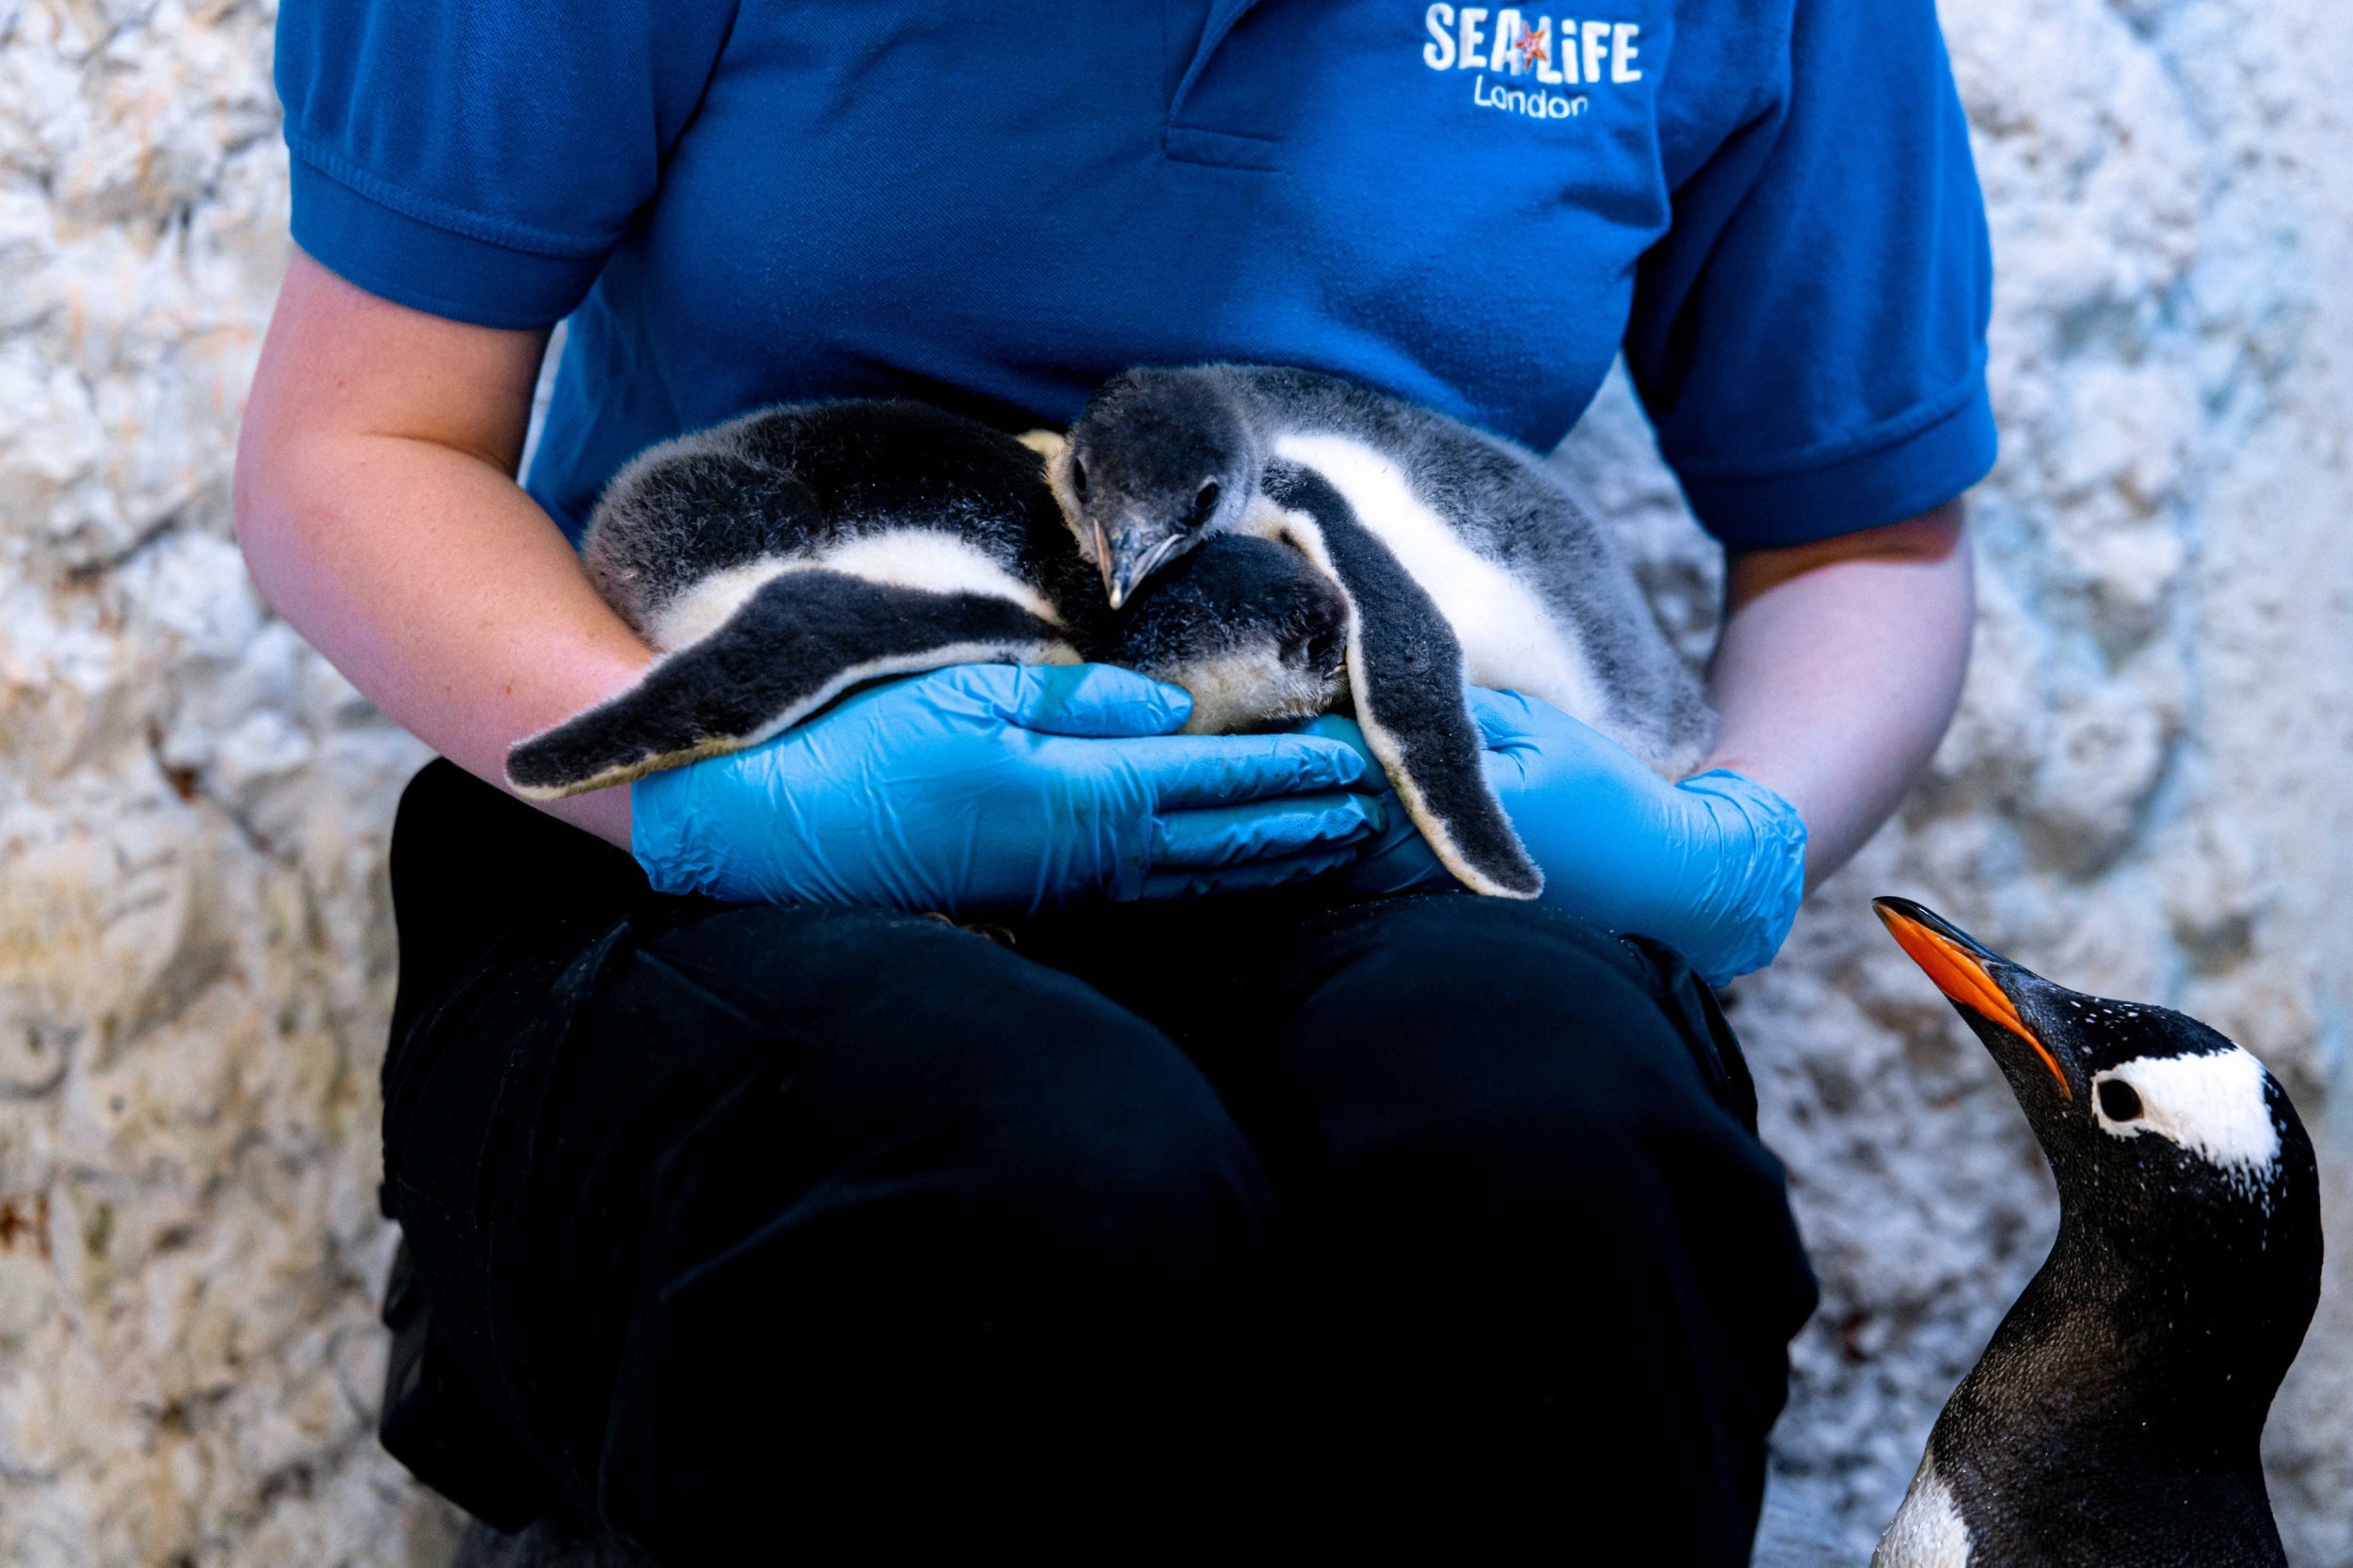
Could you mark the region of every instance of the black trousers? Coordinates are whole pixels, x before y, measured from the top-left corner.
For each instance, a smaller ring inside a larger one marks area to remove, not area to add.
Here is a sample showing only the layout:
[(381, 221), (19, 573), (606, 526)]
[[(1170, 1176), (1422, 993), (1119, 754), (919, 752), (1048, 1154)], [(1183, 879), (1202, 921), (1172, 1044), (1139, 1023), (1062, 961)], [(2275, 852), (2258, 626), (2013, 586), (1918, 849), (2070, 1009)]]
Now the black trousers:
[(1115, 1559), (1214, 1530), (1342, 1544), (1432, 1529), (1518, 1539), (1554, 1561), (1743, 1564), (1761, 1494), (1765, 1436), (1785, 1396), (1785, 1345), (1815, 1302), (1777, 1160), (1756, 1141), (1748, 1073), (1709, 994), (1675, 956), (1529, 905), (1449, 894), (1337, 905), (1297, 895), (1092, 910), (991, 935), (881, 910), (733, 906), (652, 895), (631, 859), (436, 761), (403, 798), (392, 858), (403, 973), (385, 1079), (385, 1197), (414, 1262), (396, 1312), (411, 1332), (385, 1440), (425, 1479), (501, 1524), (545, 1512), (599, 1518), (665, 1566), (772, 1561), (827, 1539), (1066, 1542)]

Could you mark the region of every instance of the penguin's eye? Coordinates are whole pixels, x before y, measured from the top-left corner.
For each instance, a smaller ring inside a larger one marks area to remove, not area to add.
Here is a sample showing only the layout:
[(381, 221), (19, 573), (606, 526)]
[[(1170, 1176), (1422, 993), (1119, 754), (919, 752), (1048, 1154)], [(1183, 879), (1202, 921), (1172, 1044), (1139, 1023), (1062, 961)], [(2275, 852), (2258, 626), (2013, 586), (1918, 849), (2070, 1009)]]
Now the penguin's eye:
[(1212, 479), (1204, 483), (1195, 495), (1191, 520), (1193, 527), (1205, 524), (1213, 513), (1221, 493), (1219, 481)]
[(2132, 1085), (2119, 1079), (2110, 1079), (2099, 1083), (2097, 1093), (2100, 1109), (2110, 1120), (2120, 1122), (2135, 1119), (2143, 1114), (2143, 1102)]
[(1074, 496), (1082, 504), (1088, 500), (1089, 491), (1086, 472), (1083, 462), (1074, 457), (1070, 467), (1070, 481)]

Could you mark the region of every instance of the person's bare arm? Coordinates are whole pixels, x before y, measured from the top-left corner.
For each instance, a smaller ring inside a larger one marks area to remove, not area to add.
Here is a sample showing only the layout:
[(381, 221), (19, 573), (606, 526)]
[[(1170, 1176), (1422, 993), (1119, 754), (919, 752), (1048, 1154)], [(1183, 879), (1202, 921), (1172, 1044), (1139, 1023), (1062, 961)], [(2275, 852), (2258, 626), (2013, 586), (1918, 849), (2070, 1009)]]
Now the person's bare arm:
[[(629, 685), (652, 654), (596, 594), (561, 533), (515, 481), (545, 333), (475, 328), (410, 310), (365, 293), (297, 252), (276, 307), (246, 416), (234, 479), (237, 534), (252, 576), (267, 600), (388, 715), (475, 776), (499, 784), (508, 745)], [(631, 840), (626, 786), (560, 801), (545, 808), (625, 848)]]
[(1727, 614), (1712, 667), (1710, 687), (1721, 719), (1718, 746), (1705, 766), (1729, 768), (1759, 780), (1786, 798), (1808, 824), (1806, 882), (1810, 889), (1851, 856), (1895, 808), (1937, 745), (1955, 711), (1966, 670), (1974, 613), (1974, 583), (1961, 502), (1907, 521), (1813, 545), (1736, 553), (1727, 565)]

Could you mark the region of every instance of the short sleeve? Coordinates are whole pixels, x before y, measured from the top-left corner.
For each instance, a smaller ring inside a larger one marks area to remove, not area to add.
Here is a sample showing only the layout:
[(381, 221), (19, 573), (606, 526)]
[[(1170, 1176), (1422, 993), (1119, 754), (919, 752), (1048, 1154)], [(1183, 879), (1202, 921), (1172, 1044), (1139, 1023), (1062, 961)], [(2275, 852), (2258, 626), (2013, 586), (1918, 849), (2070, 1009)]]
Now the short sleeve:
[(293, 166), (293, 238), (312, 258), (369, 292), (434, 313), (493, 328), (534, 328), (561, 319), (584, 297), (637, 208), (654, 193), (664, 156), (692, 115), (734, 14), (732, 0), (283, 0), (278, 19), (276, 73)]
[(1790, 545), (1901, 520), (1956, 497), (1992, 468), (1996, 441), (1985, 384), (1985, 335), (1991, 309), (1992, 263), (1986, 223), (1962, 114), (1931, 0), (1796, 0), (1785, 88), (1675, 189), (1673, 230), (1642, 260), (1625, 346), (1634, 378), (1697, 518), (1734, 548)]

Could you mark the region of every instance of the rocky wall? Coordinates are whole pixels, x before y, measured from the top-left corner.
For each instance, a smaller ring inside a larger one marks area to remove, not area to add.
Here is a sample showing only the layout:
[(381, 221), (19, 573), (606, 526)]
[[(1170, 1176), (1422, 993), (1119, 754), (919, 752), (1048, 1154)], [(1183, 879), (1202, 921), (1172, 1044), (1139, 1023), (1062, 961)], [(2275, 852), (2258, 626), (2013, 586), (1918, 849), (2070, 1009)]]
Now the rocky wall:
[[(1834, 1521), (1858, 1563), (1901, 1495), (1937, 1410), (2050, 1246), (2057, 1198), (2014, 1102), (1986, 1055), (1868, 915), (1872, 893), (1914, 895), (2034, 968), (2080, 990), (2165, 1002), (2205, 1018), (2264, 1057), (2313, 1113), (2334, 1080), (2353, 1119), (2345, 1056), (2353, 952), (2342, 887), (2353, 867), (2353, 305), (2344, 288), (2353, 258), (2353, 10), (2334, 0), (1945, 0), (1943, 13), (1989, 205), (1998, 270), (1991, 371), (2005, 455), (1973, 502), (1982, 608), (1960, 720), (1895, 824), (1813, 897), (1775, 968), (1735, 987), (1731, 1009), (1760, 1077), (1766, 1135), (1790, 1165), (1800, 1216), (1824, 1283), (1823, 1307), (1798, 1344), (1792, 1405), (1774, 1441), (1779, 1501)], [(2283, 1533), (2299, 1568), (2353, 1565), (2353, 1136), (2318, 1126), (2337, 1240), (2320, 1319), (2267, 1430), (2266, 1455)], [(1624, 520), (1662, 600), (1704, 648), (1717, 572), (1622, 387), (1612, 386), (1561, 455), (1606, 513)]]
[(264, 4), (0, 3), (0, 1563), (46, 1565), (443, 1563), (455, 1536), (451, 1519), (372, 1443), (382, 1353), (372, 1319), (389, 1239), (375, 1212), (376, 1077), (392, 964), (381, 857), (396, 789), (423, 757), (256, 600), (231, 538), (229, 482), (239, 409), (286, 248), (285, 162), (268, 75), (271, 10)]
[[(228, 487), (237, 412), (287, 241), (265, 0), (0, 0), (0, 1563), (437, 1565), (448, 1560), (454, 1521), (372, 1446), (381, 1350), (372, 1320), (389, 1240), (374, 1210), (376, 1078), (392, 966), (380, 860), (394, 795), (422, 755), (257, 602), (230, 541)], [(2185, 1006), (2263, 1053), (2313, 1108), (2345, 1054), (2353, 943), (2333, 890), (2352, 867), (2352, 512), (2353, 183), (2343, 104), (2353, 103), (2353, 17), (2338, 0), (1947, 0), (1945, 13), (1992, 207), (2001, 276), (1993, 367), (2007, 455), (1977, 503), (1985, 608), (1964, 714), (1901, 820), (1813, 901), (1783, 963), (1733, 998), (1826, 1286), (1775, 1455), (1781, 1495), (1861, 1549), (1892, 1510), (1935, 1409), (2048, 1244), (2054, 1202), (2015, 1109), (1985, 1058), (1864, 913), (1869, 892), (1912, 892), (2068, 984)], [(2283, 1396), (2268, 1444), (2276, 1495), (2298, 1568), (2353, 1566), (2353, 1287), (2341, 1263), (2315, 1342)], [(1714, 568), (1616, 386), (1563, 457), (1635, 541), (1672, 619), (1704, 647)], [(2342, 1208), (2353, 1151), (2331, 1145)]]

